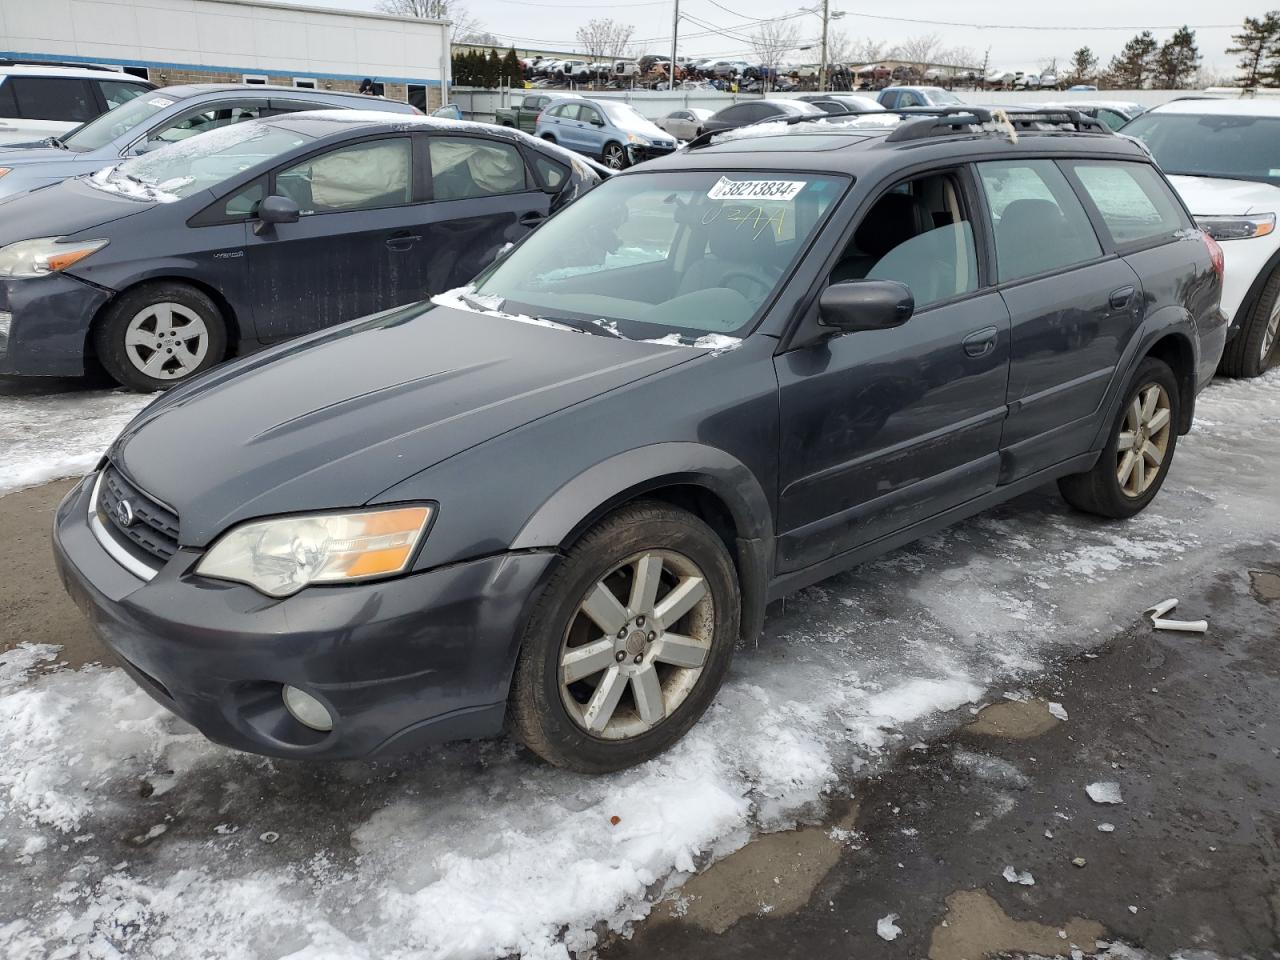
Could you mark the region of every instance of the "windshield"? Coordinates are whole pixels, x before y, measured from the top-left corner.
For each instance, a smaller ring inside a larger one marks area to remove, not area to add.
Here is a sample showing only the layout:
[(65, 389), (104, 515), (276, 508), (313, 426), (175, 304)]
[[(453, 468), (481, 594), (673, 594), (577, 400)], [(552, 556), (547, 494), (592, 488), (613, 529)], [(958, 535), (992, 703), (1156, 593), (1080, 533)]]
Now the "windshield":
[(158, 94), (154, 94), (135, 98), (107, 112), (72, 131), (61, 143), (69, 149), (83, 152), (97, 149), (128, 133), (143, 124), (153, 116), (174, 103), (175, 99)]
[(1143, 141), (1166, 174), (1254, 180), (1280, 186), (1280, 117), (1167, 113), (1154, 112), (1141, 115), (1122, 127), (1122, 132)]
[(650, 122), (633, 107), (629, 104), (603, 101), (596, 101), (614, 125), (624, 127), (634, 125), (650, 126)]
[(221, 128), (128, 160), (93, 175), (88, 181), (97, 188), (147, 201), (172, 202), (213, 187), (238, 174), (278, 157), (315, 138), (298, 131), (256, 121), (248, 121)]
[(669, 342), (707, 342), (708, 335), (745, 336), (847, 184), (846, 178), (784, 172), (723, 174), (709, 171), (636, 174), (608, 180), (555, 216), (479, 279), (471, 302), (515, 316), (595, 325), (604, 332), (639, 340), (668, 338)]
[(961, 104), (963, 101), (955, 95), (945, 90), (935, 88), (929, 91), (931, 100), (936, 104), (943, 105)]

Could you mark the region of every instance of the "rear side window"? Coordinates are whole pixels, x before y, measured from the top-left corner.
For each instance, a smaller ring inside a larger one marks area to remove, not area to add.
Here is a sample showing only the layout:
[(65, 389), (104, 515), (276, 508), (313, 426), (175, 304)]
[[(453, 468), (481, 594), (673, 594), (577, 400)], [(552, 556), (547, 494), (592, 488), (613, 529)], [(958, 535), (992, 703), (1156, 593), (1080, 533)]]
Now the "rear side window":
[(1115, 243), (1119, 245), (1166, 237), (1189, 226), (1166, 186), (1152, 168), (1143, 163), (1099, 162), (1077, 162), (1072, 165), (1077, 177), (1101, 215)]
[(456, 200), (498, 195), (526, 190), (526, 171), (522, 157), (515, 145), (478, 138), (431, 137), (429, 149), (435, 200)]
[(1085, 210), (1056, 164), (1049, 160), (1022, 160), (979, 163), (978, 169), (986, 202), (993, 222), (999, 282), (1006, 282), (1058, 270), (1099, 257), (1102, 251)]
[(98, 115), (99, 111), (88, 80), (73, 78), (41, 77), (13, 77), (8, 79), (16, 100), (18, 115), (23, 118), (65, 122), (84, 123)]

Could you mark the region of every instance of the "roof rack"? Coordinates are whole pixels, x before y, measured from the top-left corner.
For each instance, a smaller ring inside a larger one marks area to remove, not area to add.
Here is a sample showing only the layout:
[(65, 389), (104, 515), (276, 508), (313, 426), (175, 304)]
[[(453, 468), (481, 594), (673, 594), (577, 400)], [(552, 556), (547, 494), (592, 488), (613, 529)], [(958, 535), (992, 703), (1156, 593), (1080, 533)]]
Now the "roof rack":
[[(893, 111), (863, 109), (848, 109), (819, 115), (809, 114), (802, 114), (790, 116), (775, 116), (756, 121), (739, 128), (730, 129), (747, 129), (757, 126), (766, 126), (770, 124), (782, 124), (789, 126), (807, 122), (821, 122), (849, 117), (868, 116), (880, 117), (889, 114)], [(726, 131), (710, 131), (702, 134), (688, 142), (686, 149), (695, 149), (709, 145), (714, 137)]]
[(98, 64), (54, 60), (27, 58), (0, 58), (0, 67), (9, 66), (45, 66), (95, 70), (116, 73), (121, 72), (110, 67)]
[(932, 111), (917, 111), (901, 114), (907, 122), (894, 129), (885, 142), (902, 142), (971, 131), (975, 127), (982, 128), (989, 124), (1007, 124), (1012, 131), (1028, 132), (1067, 128), (1076, 132), (1113, 134), (1101, 121), (1069, 108), (1039, 109), (1035, 108), (1021, 109), (1014, 107), (1009, 109), (962, 106), (951, 106)]

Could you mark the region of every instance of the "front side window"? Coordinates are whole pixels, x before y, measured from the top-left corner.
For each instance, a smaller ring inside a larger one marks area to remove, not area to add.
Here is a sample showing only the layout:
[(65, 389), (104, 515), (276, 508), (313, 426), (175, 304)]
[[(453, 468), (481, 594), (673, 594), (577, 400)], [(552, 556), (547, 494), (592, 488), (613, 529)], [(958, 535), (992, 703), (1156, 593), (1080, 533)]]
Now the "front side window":
[(140, 84), (113, 80), (101, 80), (98, 84), (109, 110), (122, 105), (150, 91), (148, 88)]
[(1099, 257), (1101, 249), (1086, 212), (1056, 164), (1049, 160), (1020, 160), (979, 163), (978, 167), (986, 202), (993, 222), (999, 281), (1005, 282), (1057, 270)]
[(974, 231), (965, 210), (958, 184), (950, 174), (934, 174), (897, 185), (879, 198), (864, 217), (831, 275), (831, 282), (862, 279), (896, 280), (908, 286), (919, 309), (975, 291), (979, 287)]
[(19, 116), (28, 119), (83, 123), (99, 114), (88, 80), (72, 78), (11, 76), (8, 81), (15, 97)]
[(1142, 163), (1104, 162), (1078, 162), (1073, 165), (1074, 172), (1101, 215), (1116, 244), (1122, 244), (1169, 236), (1189, 226), (1164, 183), (1151, 167)]
[(1280, 186), (1280, 153), (1276, 150), (1280, 139), (1280, 117), (1171, 113), (1153, 111), (1138, 116), (1124, 127), (1124, 134), (1142, 139), (1165, 174), (1252, 180)]
[(392, 139), (369, 141), (346, 146), (312, 157), (276, 174), (276, 193), (295, 200), (302, 215), (309, 215), (381, 208), (406, 204), (412, 202), (412, 149), (409, 137), (397, 137)]
[(92, 175), (88, 182), (99, 189), (153, 202), (169, 202), (190, 196), (201, 190), (212, 189), (251, 168), (265, 164), (312, 140), (309, 135), (263, 123), (253, 122), (217, 130), (188, 144), (137, 156)]
[(694, 339), (708, 334), (745, 335), (848, 184), (844, 178), (803, 173), (723, 173), (709, 172), (650, 173), (607, 180), (555, 216), (479, 279), (475, 296), (507, 313), (584, 324), (603, 324), (623, 337), (644, 340), (671, 336)]
[(512, 144), (471, 137), (432, 137), (428, 143), (435, 200), (458, 200), (520, 192), (526, 189), (526, 173), (524, 163), (518, 149)]

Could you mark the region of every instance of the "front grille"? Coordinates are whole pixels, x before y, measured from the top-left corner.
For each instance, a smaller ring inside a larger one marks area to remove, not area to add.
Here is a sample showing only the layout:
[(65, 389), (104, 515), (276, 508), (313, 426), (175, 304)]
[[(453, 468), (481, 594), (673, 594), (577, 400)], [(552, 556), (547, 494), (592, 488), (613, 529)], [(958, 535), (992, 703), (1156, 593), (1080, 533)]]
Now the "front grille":
[[(116, 539), (134, 548), (133, 552), (165, 562), (177, 552), (178, 518), (173, 512), (145, 494), (127, 479), (114, 465), (108, 464), (104, 469), (99, 490), (98, 509), (99, 517)], [(131, 523), (124, 522), (127, 516), (133, 517)]]

